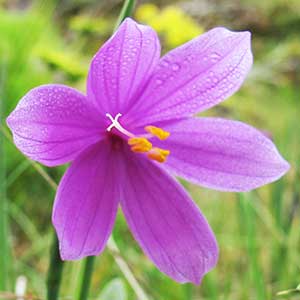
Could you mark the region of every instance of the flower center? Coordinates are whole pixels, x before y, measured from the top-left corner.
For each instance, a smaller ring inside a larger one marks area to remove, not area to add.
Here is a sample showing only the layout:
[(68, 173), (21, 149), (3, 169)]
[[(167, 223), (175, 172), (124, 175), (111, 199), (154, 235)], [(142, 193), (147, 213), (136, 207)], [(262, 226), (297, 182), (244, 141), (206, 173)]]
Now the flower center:
[(161, 140), (165, 140), (169, 137), (170, 133), (158, 127), (151, 125), (145, 126), (144, 128), (147, 133), (143, 135), (136, 135), (127, 130), (122, 126), (118, 120), (123, 114), (119, 113), (113, 118), (111, 114), (107, 113), (106, 112), (106, 116), (110, 119), (111, 123), (106, 129), (109, 133), (114, 127), (116, 129), (128, 138), (127, 142), (133, 152), (140, 153), (145, 153), (149, 159), (154, 160), (161, 163), (165, 162), (171, 151), (157, 147), (153, 147), (152, 143), (147, 139), (150, 137), (155, 137)]

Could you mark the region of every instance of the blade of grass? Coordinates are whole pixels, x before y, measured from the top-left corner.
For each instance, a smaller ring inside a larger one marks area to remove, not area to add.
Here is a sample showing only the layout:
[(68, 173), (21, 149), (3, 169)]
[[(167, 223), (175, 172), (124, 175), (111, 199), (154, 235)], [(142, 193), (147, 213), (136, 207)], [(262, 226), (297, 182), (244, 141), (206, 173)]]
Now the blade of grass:
[(247, 237), (246, 248), (248, 254), (250, 267), (250, 278), (254, 287), (256, 295), (255, 299), (259, 300), (263, 300), (267, 299), (267, 295), (264, 282), (263, 274), (262, 270), (260, 266), (258, 249), (257, 245), (256, 234), (255, 222), (257, 218), (254, 210), (252, 205), (250, 195), (245, 193), (239, 193), (239, 202), (238, 202), (240, 213), (240, 226), (241, 230), (243, 230)]
[(45, 235), (43, 235), (39, 240), (32, 244), (32, 247), (29, 248), (23, 253), (21, 259), (20, 257), (20, 261), (28, 263), (33, 259), (38, 256), (43, 254), (43, 253), (47, 252), (48, 248), (49, 240), (49, 234)]
[[(0, 290), (5, 290), (11, 287), (9, 283), (9, 277), (10, 271), (9, 267), (10, 263), (10, 239), (9, 235), (8, 206), (8, 202), (6, 196), (6, 184), (5, 180), (6, 174), (6, 163), (5, 158), (4, 139), (2, 135), (0, 137), (0, 201), (0, 254)], [(4, 109), (3, 92), (6, 76), (6, 64), (4, 61), (0, 68), (1, 71), (0, 76), (0, 100), (1, 98), (0, 107), (0, 121), (2, 124), (4, 117)]]
[[(269, 232), (281, 246), (283, 246), (287, 243), (287, 239), (288, 235), (286, 235), (283, 229), (276, 226), (276, 222), (273, 217), (270, 211), (260, 198), (257, 193), (253, 192), (251, 195), (253, 199), (256, 201), (251, 202), (253, 208), (263, 224), (265, 225)], [(300, 269), (300, 263), (297, 255), (292, 255), (288, 257), (292, 263), (293, 264), (299, 269)]]
[(23, 174), (23, 173), (30, 165), (29, 161), (24, 160), (7, 176), (6, 181), (6, 188), (10, 187), (17, 179), (19, 176)]
[(26, 235), (28, 239), (32, 242), (36, 241), (40, 239), (41, 239), (41, 235), (37, 231), (35, 226), (31, 220), (18, 206), (18, 205), (11, 201), (9, 207), (9, 214), (12, 219), (13, 220), (18, 224), (20, 228)]
[[(284, 182), (285, 181), (281, 180), (273, 185), (272, 186), (271, 195), (271, 199), (270, 203), (271, 205), (270, 210), (273, 214), (275, 223), (274, 225), (276, 226), (278, 230), (282, 231), (284, 236), (285, 226), (284, 227), (283, 208), (284, 210), (283, 204), (283, 200)], [(272, 270), (272, 281), (274, 282), (278, 281), (278, 279), (282, 277), (282, 274), (286, 273), (286, 266), (287, 268), (286, 262), (287, 246), (284, 242), (279, 244), (277, 240), (273, 240), (272, 250), (273, 248), (271, 266)]]

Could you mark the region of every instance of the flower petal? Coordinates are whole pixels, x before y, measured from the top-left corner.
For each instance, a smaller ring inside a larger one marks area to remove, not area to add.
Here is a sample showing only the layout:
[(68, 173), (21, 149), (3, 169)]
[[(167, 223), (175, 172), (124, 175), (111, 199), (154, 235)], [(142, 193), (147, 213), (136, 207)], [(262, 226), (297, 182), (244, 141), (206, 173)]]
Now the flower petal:
[[(134, 124), (139, 125), (144, 125), (161, 120), (176, 119), (191, 115), (209, 108), (224, 100), (234, 93), (240, 87), (252, 65), (252, 57), (249, 32), (233, 32), (223, 28), (215, 28), (166, 54), (160, 61), (153, 73), (146, 88), (139, 101), (130, 113)], [(142, 114), (144, 118), (137, 119)]]
[(60, 244), (60, 253), (63, 260), (73, 260), (92, 255), (97, 255), (102, 251), (111, 232), (117, 211), (118, 201), (118, 184), (116, 181), (116, 168), (110, 148), (106, 142), (100, 142), (86, 150), (74, 161), (63, 177), (59, 185), (55, 201), (52, 220), (58, 236)]
[(276, 180), (286, 173), (289, 168), (289, 164), (283, 159), (270, 139), (254, 128), (241, 122), (214, 118), (197, 118), (190, 119), (165, 127), (171, 134), (169, 138), (162, 143), (158, 141), (157, 145), (163, 147), (171, 151), (167, 161), (164, 166), (172, 173), (200, 185), (219, 190), (230, 191), (247, 191)]
[(217, 244), (213, 233), (203, 215), (187, 194), (179, 184), (160, 168), (147, 160), (130, 153), (126, 153), (126, 164), (124, 164), (123, 189), (121, 195), (121, 205), (127, 221), (134, 236), (146, 254), (150, 257), (160, 270), (178, 282), (191, 282), (199, 284), (204, 274), (213, 268), (217, 262), (218, 252)]
[(25, 155), (48, 166), (53, 166), (62, 164), (73, 160), (76, 155), (85, 148), (101, 139), (101, 129), (104, 125), (100, 123), (92, 108), (89, 105), (84, 95), (73, 89), (62, 85), (44, 85), (31, 90), (22, 98), (17, 106), (7, 119), (7, 123), (13, 133), (15, 144)]
[(90, 68), (88, 79), (88, 86), (87, 88), (88, 98), (95, 103), (103, 114), (108, 113), (113, 114), (124, 113), (129, 106), (134, 102), (137, 96), (143, 89), (147, 79), (158, 62), (160, 54), (160, 44), (156, 34), (150, 27), (138, 24), (128, 17), (121, 25), (118, 30), (100, 49), (93, 59)]

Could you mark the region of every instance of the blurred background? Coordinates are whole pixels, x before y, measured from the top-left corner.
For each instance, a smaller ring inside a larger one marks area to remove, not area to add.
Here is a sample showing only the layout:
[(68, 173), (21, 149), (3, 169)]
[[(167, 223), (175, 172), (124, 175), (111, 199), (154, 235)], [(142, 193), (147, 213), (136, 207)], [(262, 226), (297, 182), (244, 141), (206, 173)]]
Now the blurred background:
[[(101, 300), (125, 300), (138, 299), (135, 288), (130, 282), (128, 273), (118, 263), (118, 258), (127, 264), (149, 300), (181, 300), (224, 299), (237, 300), (300, 299), (300, 294), (296, 288), (300, 281), (300, 100), (300, 0), (201, 0), (171, 1), (154, 0), (150, 1), (139, 1), (134, 14), (135, 19), (142, 23), (149, 24), (157, 30), (165, 52), (216, 26), (225, 26), (234, 30), (251, 30), (253, 40), (254, 66), (241, 90), (229, 99), (205, 114), (240, 120), (248, 123), (266, 132), (275, 142), (283, 156), (291, 163), (291, 171), (279, 181), (249, 193), (242, 194), (217, 192), (182, 182), (189, 191), (207, 218), (215, 233), (221, 250), (218, 266), (205, 277), (201, 286), (180, 285), (160, 273), (143, 254), (127, 228), (123, 215), (119, 213), (113, 235), (120, 251), (120, 255), (110, 248), (97, 258), (89, 298)], [(91, 58), (98, 49), (111, 34), (122, 4), (119, 0), (104, 1), (94, 0), (64, 0), (60, 1), (0, 0), (0, 110), (1, 117), (0, 150), (0, 298), (5, 299), (4, 291), (14, 291), (17, 278), (22, 275), (27, 279), (27, 296), (45, 299), (45, 283), (49, 252), (53, 231), (51, 223), (51, 212), (55, 191), (54, 182), (58, 183), (66, 167), (45, 168), (26, 159), (13, 145), (4, 120), (23, 95), (30, 89), (38, 85), (48, 83), (63, 83), (85, 91), (85, 80)], [(83, 261), (66, 263), (61, 293), (61, 299), (77, 299), (76, 291)]]

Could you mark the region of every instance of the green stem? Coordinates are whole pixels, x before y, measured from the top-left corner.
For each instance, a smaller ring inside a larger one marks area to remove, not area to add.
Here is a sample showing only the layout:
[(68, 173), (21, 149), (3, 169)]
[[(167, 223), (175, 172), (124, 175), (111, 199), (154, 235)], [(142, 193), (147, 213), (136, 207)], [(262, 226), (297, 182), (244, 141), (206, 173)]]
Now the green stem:
[[(0, 242), (0, 271), (0, 290), (5, 290), (9, 289), (9, 277), (10, 271), (9, 267), (10, 261), (10, 246), (9, 231), (8, 208), (8, 203), (6, 195), (6, 167), (5, 154), (4, 141), (4, 137), (1, 133), (0, 138)], [(4, 91), (6, 75), (7, 65), (5, 61), (1, 63), (0, 68), (1, 72), (0, 73), (0, 125), (1, 127), (4, 117), (4, 101), (1, 100), (4, 99)]]
[(59, 248), (59, 244), (57, 238), (55, 234), (52, 244), (51, 249), (49, 266), (48, 270), (47, 285), (47, 300), (57, 300), (59, 295), (59, 290), (61, 282), (62, 276), (63, 266), (63, 262), (60, 257)]
[(95, 256), (90, 256), (85, 259), (84, 269), (81, 278), (81, 285), (80, 289), (79, 296), (78, 300), (86, 300), (88, 297), (89, 289), (91, 281), (93, 269), (94, 266)]
[(121, 11), (120, 13), (114, 29), (114, 33), (116, 31), (125, 18), (131, 16), (135, 6), (136, 2), (135, 0), (125, 0)]

